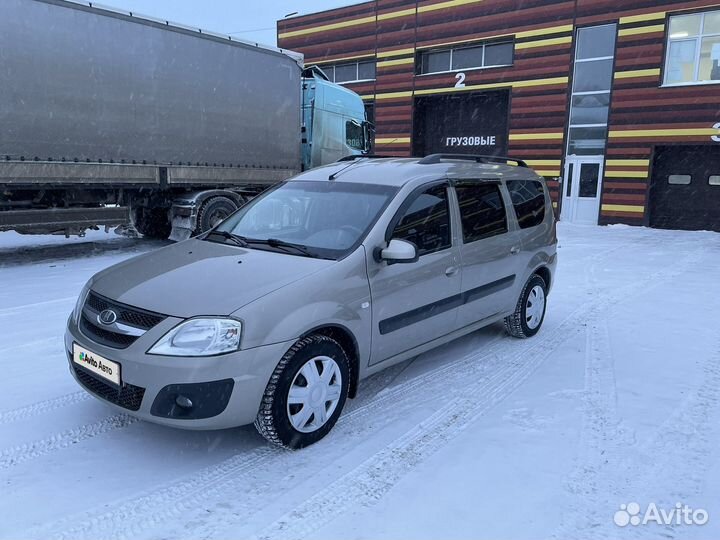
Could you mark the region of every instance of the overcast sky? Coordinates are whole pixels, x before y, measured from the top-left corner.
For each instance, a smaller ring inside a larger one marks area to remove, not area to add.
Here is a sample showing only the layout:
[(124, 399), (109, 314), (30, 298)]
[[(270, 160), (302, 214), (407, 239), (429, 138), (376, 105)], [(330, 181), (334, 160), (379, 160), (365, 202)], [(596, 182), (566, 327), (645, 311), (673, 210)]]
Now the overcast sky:
[(95, 5), (103, 5), (150, 16), (212, 31), (268, 45), (276, 45), (276, 21), (291, 13), (307, 14), (341, 6), (361, 3), (357, 0), (195, 0), (101, 0)]

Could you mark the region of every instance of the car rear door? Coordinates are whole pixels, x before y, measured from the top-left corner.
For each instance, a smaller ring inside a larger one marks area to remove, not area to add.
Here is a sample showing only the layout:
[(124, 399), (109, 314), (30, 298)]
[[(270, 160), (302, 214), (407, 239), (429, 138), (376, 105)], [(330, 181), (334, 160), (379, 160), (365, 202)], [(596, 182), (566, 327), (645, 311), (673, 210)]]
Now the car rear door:
[(411, 263), (394, 263), (381, 262), (369, 268), (369, 278), (372, 298), (373, 328), (371, 364), (376, 364), (452, 332), (456, 327), (457, 308), (461, 299), (460, 291), (461, 281), (459, 250), (452, 222), (451, 197), (448, 181), (438, 181), (414, 190), (402, 204), (388, 228), (386, 239), (396, 238), (413, 242), (418, 249), (418, 260)]
[(515, 264), (521, 249), (520, 238), (515, 221), (510, 219), (507, 209), (508, 203), (504, 195), (504, 189), (499, 181), (489, 180), (462, 180), (454, 182), (461, 222), (460, 241), (463, 304), (459, 307), (457, 326), (462, 327), (507, 311), (515, 304), (514, 291), (518, 271)]

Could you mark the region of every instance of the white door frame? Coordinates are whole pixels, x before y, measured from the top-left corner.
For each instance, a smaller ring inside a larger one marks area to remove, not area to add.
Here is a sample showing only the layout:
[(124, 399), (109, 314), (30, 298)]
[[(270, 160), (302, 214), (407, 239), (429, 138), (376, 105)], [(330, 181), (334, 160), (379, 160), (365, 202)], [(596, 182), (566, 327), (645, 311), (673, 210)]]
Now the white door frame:
[[(605, 156), (601, 155), (590, 156), (571, 155), (566, 157), (563, 174), (562, 193), (562, 201), (560, 219), (569, 222), (597, 225), (600, 212), (600, 205), (602, 194), (602, 184), (604, 173)], [(597, 193), (596, 197), (579, 197), (580, 174), (582, 166), (587, 165), (598, 165), (598, 174)], [(569, 177), (572, 170), (572, 178)]]

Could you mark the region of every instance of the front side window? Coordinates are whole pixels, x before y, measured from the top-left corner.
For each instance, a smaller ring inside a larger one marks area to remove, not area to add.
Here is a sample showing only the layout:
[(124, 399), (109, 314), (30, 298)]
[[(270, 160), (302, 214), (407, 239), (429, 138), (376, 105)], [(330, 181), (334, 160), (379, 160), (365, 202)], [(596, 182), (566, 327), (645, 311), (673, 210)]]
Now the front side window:
[(669, 85), (678, 84), (687, 84), (720, 81), (720, 11), (685, 15), (670, 16), (665, 75), (664, 83)]
[(545, 196), (542, 183), (538, 181), (524, 180), (507, 181), (507, 187), (516, 213), (517, 219), (521, 229), (525, 229), (539, 225), (544, 221), (545, 215)]
[(405, 240), (413, 243), (417, 247), (419, 256), (449, 248), (451, 247), (450, 218), (447, 190), (444, 185), (439, 185), (430, 188), (416, 196), (410, 205), (404, 212), (390, 238)]
[(477, 183), (466, 185), (458, 185), (456, 189), (460, 211), (463, 234), (463, 240), (465, 244), (508, 232), (505, 206), (498, 185), (489, 183)]
[[(281, 245), (278, 241), (304, 247), (312, 255), (324, 258), (340, 258), (362, 239), (396, 192), (396, 188), (382, 185), (335, 182), (295, 181), (286, 183), (257, 197), (223, 222), (217, 229), (235, 236), (238, 242), (252, 249), (269, 249), (294, 254), (298, 251)], [(224, 241), (219, 234), (206, 237), (215, 241)]]

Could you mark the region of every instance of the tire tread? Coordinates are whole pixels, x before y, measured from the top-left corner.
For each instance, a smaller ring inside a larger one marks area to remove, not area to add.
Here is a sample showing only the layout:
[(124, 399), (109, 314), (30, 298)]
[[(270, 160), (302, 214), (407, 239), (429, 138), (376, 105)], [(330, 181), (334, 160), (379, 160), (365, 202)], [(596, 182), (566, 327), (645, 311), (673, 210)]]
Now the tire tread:
[(271, 444), (285, 448), (291, 449), (292, 447), (281, 440), (276, 428), (274, 418), (272, 411), (275, 398), (275, 393), (280, 378), (285, 370), (296, 354), (304, 348), (313, 344), (331, 343), (342, 350), (342, 348), (337, 341), (325, 335), (317, 334), (313, 334), (298, 341), (287, 351), (278, 364), (272, 374), (264, 392), (256, 419), (254, 425), (258, 432)]
[(504, 319), (504, 325), (507, 332), (510, 336), (520, 339), (525, 339), (531, 336), (526, 333), (523, 326), (523, 311), (526, 300), (527, 293), (532, 283), (536, 278), (542, 282), (543, 289), (547, 290), (547, 286), (544, 279), (539, 274), (533, 274), (523, 288), (513, 314)]

